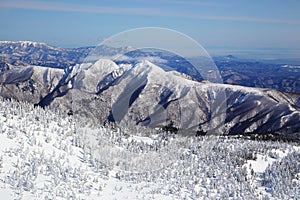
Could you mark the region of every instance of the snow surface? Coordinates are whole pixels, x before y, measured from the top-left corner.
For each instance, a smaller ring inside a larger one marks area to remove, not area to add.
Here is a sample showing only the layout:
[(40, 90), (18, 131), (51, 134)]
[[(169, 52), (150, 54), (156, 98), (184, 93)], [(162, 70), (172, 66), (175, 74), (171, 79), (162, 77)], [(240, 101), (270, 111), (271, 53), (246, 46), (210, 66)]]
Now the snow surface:
[[(10, 199), (263, 199), (267, 197), (274, 199), (296, 199), (300, 197), (300, 192), (294, 189), (300, 187), (300, 156), (300, 146), (296, 143), (268, 142), (212, 136), (208, 137), (182, 137), (146, 128), (133, 130), (134, 129), (111, 126), (104, 127), (96, 125), (82, 119), (66, 116), (58, 111), (36, 108), (29, 104), (11, 101), (4, 101), (0, 100), (0, 186), (1, 198)], [(283, 174), (289, 169), (281, 170), (280, 165), (295, 166), (289, 171), (290, 177)], [(154, 162), (161, 155), (166, 156), (160, 160), (161, 168), (157, 168)], [(138, 171), (135, 166), (147, 165), (147, 171)], [(137, 163), (129, 157), (137, 154)], [(273, 178), (279, 178), (283, 181), (272, 182)], [(129, 158), (123, 162), (114, 162), (124, 158)], [(149, 155), (158, 157), (143, 157), (143, 155)], [(272, 177), (271, 168), (276, 177)], [(105, 150), (104, 145), (111, 148)]]

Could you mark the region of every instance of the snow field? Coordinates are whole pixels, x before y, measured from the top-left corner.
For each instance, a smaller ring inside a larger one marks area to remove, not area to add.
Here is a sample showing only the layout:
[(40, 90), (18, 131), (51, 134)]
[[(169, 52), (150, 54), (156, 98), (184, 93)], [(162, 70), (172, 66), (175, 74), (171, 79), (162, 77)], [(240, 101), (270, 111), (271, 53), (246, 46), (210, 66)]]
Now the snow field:
[(87, 119), (77, 119), (59, 112), (46, 109), (36, 108), (29, 104), (14, 101), (0, 100), (0, 194), (2, 199), (296, 199), (300, 197), (300, 145), (296, 143), (287, 143), (276, 141), (257, 141), (218, 136), (200, 137), (184, 137), (144, 128), (134, 130), (115, 126), (101, 126), (89, 123)]

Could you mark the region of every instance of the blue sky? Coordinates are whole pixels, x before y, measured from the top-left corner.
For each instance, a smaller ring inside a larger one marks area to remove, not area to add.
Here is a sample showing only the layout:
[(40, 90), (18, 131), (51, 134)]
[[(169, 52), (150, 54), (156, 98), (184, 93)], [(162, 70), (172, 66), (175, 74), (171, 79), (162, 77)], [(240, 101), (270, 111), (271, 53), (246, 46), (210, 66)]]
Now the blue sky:
[(88, 0), (84, 1), (56, 0), (0, 0), (0, 40), (29, 40), (45, 42), (52, 45), (64, 47), (73, 47), (95, 45), (110, 36), (128, 29), (149, 26), (170, 28), (186, 34), (195, 39), (213, 54), (225, 54), (229, 53), (241, 55), (253, 54), (259, 55), (263, 52), (266, 58), (279, 57), (300, 57), (300, 0), (232, 0), (228, 1), (222, 0), (213, 0), (209, 1), (195, 0), (182, 1), (178, 0), (131, 0), (127, 1), (115, 0), (106, 0), (98, 1)]

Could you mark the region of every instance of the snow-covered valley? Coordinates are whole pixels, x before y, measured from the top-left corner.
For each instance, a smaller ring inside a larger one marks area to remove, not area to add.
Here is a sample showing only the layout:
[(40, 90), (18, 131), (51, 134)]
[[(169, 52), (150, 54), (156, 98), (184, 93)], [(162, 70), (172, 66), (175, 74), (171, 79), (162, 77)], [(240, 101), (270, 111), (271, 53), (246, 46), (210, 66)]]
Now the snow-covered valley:
[[(237, 138), (221, 136), (185, 137), (143, 127), (132, 129), (110, 125), (104, 126), (96, 125), (87, 119), (70, 116), (59, 110), (52, 110), (35, 107), (31, 104), (13, 101), (0, 100), (0, 189), (1, 199), (296, 199), (300, 198), (300, 143), (273, 141), (257, 141), (244, 138)], [(133, 160), (133, 154), (138, 160)]]

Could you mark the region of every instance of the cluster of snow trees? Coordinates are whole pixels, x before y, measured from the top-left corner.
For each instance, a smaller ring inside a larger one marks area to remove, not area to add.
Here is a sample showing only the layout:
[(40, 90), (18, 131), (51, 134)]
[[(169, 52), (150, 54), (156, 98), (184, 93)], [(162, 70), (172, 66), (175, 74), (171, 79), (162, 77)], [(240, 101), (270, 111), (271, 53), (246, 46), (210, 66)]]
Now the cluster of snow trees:
[[(114, 126), (100, 126), (89, 120), (66, 115), (58, 110), (43, 109), (24, 103), (14, 101), (0, 100), (0, 187), (12, 191), (15, 199), (27, 197), (53, 199), (58, 198), (77, 199), (114, 198), (119, 199), (127, 195), (134, 199), (155, 199), (160, 195), (176, 199), (296, 199), (300, 197), (300, 151), (299, 144), (291, 142), (287, 143), (276, 141), (259, 141), (221, 136), (184, 137), (159, 130), (143, 128), (135, 128), (131, 129)], [(264, 158), (270, 163), (262, 173), (257, 171), (246, 163), (257, 160), (259, 156)]]
[(262, 176), (263, 178), (262, 185), (266, 187), (266, 191), (270, 192), (275, 197), (279, 199), (285, 199), (289, 196), (289, 199), (296, 199), (300, 197), (300, 189), (299, 191), (300, 185), (300, 152), (293, 151), (286, 156), (280, 160), (276, 161), (269, 165), (265, 171)]

